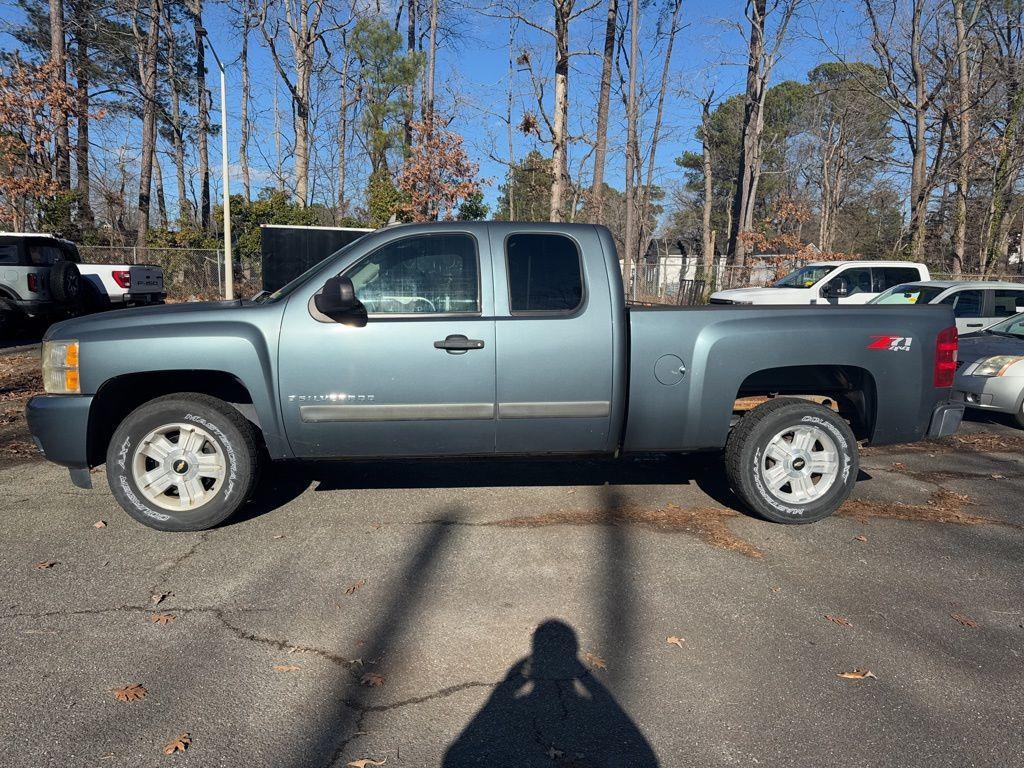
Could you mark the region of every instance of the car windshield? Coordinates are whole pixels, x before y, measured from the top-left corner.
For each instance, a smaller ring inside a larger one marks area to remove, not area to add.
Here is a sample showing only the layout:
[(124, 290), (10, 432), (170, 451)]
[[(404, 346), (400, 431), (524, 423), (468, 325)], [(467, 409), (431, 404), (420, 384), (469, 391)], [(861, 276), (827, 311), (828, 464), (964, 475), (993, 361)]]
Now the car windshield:
[(870, 304), (927, 304), (933, 301), (946, 288), (938, 287), (907, 284), (893, 287), (868, 302)]
[(835, 265), (810, 265), (801, 268), (791, 273), (775, 283), (771, 287), (786, 288), (807, 288), (811, 287), (835, 269)]
[(985, 333), (1016, 338), (1024, 338), (1024, 313), (1020, 313), (986, 329)]
[(262, 291), (254, 300), (259, 303), (271, 303), (279, 301), (286, 298), (308, 279), (312, 274), (321, 268), (324, 262), (335, 257), (343, 254), (349, 250), (352, 246), (361, 241), (361, 238), (344, 246), (317, 263), (276, 291), (268, 294)]

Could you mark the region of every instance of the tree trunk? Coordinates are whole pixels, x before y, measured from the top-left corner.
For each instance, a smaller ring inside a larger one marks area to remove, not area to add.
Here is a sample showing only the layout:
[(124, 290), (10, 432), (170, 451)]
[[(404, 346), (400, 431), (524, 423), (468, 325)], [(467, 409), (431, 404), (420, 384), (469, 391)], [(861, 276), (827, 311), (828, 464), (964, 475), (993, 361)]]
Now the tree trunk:
[(241, 74), (240, 128), (239, 139), (239, 160), (242, 179), (244, 199), (250, 203), (252, 199), (251, 184), (251, 176), (247, 153), (249, 140), (249, 118), (250, 84), (248, 54), (248, 43), (252, 20), (249, 5), (249, 0), (244, 0), (242, 8), (243, 18), (243, 24), (241, 50), (240, 56)]
[(746, 235), (753, 229), (753, 212), (760, 169), (761, 135), (763, 128), (763, 109), (767, 76), (765, 69), (765, 30), (766, 0), (748, 0), (747, 5), (751, 21), (742, 140), (733, 209), (729, 248), (734, 266), (745, 266), (747, 251)]
[(709, 126), (711, 113), (710, 108), (712, 97), (708, 96), (702, 103), (702, 163), (704, 196), (702, 208), (702, 267), (704, 280), (708, 282), (714, 261), (714, 232), (711, 227), (713, 208), (713, 168), (710, 144), (706, 132)]
[(967, 230), (967, 203), (970, 190), (972, 113), (973, 107), (970, 103), (970, 52), (968, 46), (964, 10), (964, 0), (953, 0), (954, 14), (956, 30), (958, 79), (957, 78), (958, 128), (959, 143), (956, 176), (956, 194), (954, 212), (954, 237), (952, 270), (955, 277), (959, 277), (965, 269), (965, 261)]
[[(412, 144), (412, 126), (414, 103), (414, 84), (411, 79), (406, 89), (406, 99), (403, 128), (404, 132), (404, 145), (408, 154)], [(415, 52), (417, 39), (416, 28), (416, 20), (417, 0), (405, 0), (407, 15), (407, 54), (411, 56)]]
[(338, 180), (337, 215), (339, 219), (347, 215), (346, 184), (347, 156), (348, 118), (349, 109), (348, 84), (348, 74), (350, 62), (350, 55), (344, 34), (341, 42), (345, 49), (340, 79), (338, 141)]
[(910, 199), (911, 205), (910, 231), (911, 235), (911, 258), (915, 261), (920, 261), (923, 256), (927, 207), (929, 195), (927, 172), (927, 126), (928, 110), (926, 100), (927, 77), (921, 58), (921, 16), (923, 3), (919, 0), (915, 0), (913, 10), (911, 34), (911, 64), (914, 92), (914, 129), (913, 136)]
[(514, 177), (515, 161), (515, 153), (513, 119), (515, 88), (515, 26), (510, 22), (509, 28), (507, 89), (506, 110), (508, 161), (508, 176), (509, 182), (507, 186), (508, 206), (508, 221), (516, 221), (516, 203)]
[(273, 115), (274, 135), (276, 188), (279, 193), (284, 193), (284, 184), (283, 165), (281, 141), (281, 116), (278, 98), (278, 89), (276, 79), (273, 96)]
[(637, 82), (639, 29), (639, 0), (630, 0), (630, 56), (628, 64), (627, 129), (627, 138), (625, 170), (625, 223), (623, 263), (623, 278), (626, 297), (631, 297), (633, 290), (633, 266), (635, 259), (634, 245), (636, 236), (635, 169), (638, 158), (638, 125)]
[(551, 222), (560, 222), (565, 220), (564, 204), (569, 182), (567, 157), (569, 50), (568, 46), (569, 20), (574, 0), (553, 0), (555, 15), (555, 61), (554, 116), (552, 130), (552, 171), (553, 177), (551, 189), (550, 218)]
[(91, 2), (87, 0), (79, 0), (75, 7), (76, 16), (74, 29), (75, 49), (76, 111), (76, 146), (75, 150), (76, 184), (79, 200), (79, 215), (84, 226), (91, 229), (95, 225), (90, 198), (90, 162), (89, 125), (90, 119), (89, 70), (90, 66), (89, 53), (90, 38), (88, 18), (91, 12)]
[(188, 198), (186, 182), (184, 139), (180, 105), (179, 84), (175, 68), (176, 50), (174, 31), (169, 15), (165, 12), (164, 17), (165, 35), (167, 39), (167, 76), (169, 89), (171, 113), (170, 114), (178, 206), (178, 223), (181, 228), (194, 222), (194, 210)]
[(592, 221), (599, 224), (604, 223), (603, 197), (605, 168), (607, 147), (607, 131), (610, 102), (610, 93), (618, 17), (618, 0), (609, 0), (605, 31), (600, 88), (597, 109), (597, 120), (593, 180), (591, 194)]
[[(50, 60), (53, 67), (52, 80), (54, 89), (64, 93), (67, 85), (67, 74), (66, 45), (64, 27), (64, 11), (63, 0), (49, 0)], [(70, 160), (69, 115), (65, 109), (58, 109), (53, 116), (55, 125), (54, 144), (54, 177), (62, 191), (70, 189)]]
[(205, 41), (203, 35), (203, 0), (192, 0), (192, 8), (196, 53), (195, 84), (198, 116), (197, 135), (199, 166), (198, 170), (201, 184), (200, 203), (200, 225), (203, 230), (210, 229), (210, 208), (211, 204), (208, 138), (210, 129), (209, 118), (209, 105), (206, 81), (205, 52)]
[(432, 132), (434, 116), (436, 45), (436, 36), (438, 13), (438, 0), (431, 0), (431, 6), (429, 24), (428, 51), (423, 105), (422, 109), (428, 135)]
[(162, 170), (159, 155), (154, 149), (153, 165), (154, 177), (154, 182), (156, 194), (159, 226), (165, 230), (168, 228), (168, 220), (166, 203), (164, 194)]
[(136, 245), (144, 250), (149, 226), (150, 200), (156, 139), (157, 97), (157, 67), (160, 19), (161, 11), (160, 0), (149, 0), (148, 29), (141, 58), (141, 80), (143, 103), (142, 137), (137, 219)]

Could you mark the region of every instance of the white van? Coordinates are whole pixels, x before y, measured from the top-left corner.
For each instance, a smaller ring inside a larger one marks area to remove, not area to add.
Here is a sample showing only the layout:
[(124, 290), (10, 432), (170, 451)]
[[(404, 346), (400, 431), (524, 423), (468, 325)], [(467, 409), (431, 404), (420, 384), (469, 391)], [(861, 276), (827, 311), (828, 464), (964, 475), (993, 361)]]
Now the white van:
[(923, 264), (897, 261), (834, 261), (811, 263), (799, 268), (769, 287), (753, 287), (724, 290), (713, 293), (710, 298), (710, 304), (774, 304), (783, 305), (828, 303), (863, 304), (888, 289), (904, 283), (926, 281), (930, 279), (929, 269)]

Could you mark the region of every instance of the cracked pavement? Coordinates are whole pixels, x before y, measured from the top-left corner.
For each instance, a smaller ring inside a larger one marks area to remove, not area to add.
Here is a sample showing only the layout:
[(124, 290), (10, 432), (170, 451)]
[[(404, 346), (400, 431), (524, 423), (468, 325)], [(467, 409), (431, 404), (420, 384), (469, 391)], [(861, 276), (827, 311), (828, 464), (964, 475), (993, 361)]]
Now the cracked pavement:
[[(218, 529), (198, 534), (163, 534), (141, 527), (116, 507), (99, 472), (94, 492), (74, 490), (62, 469), (39, 461), (0, 463), (0, 566), (4, 575), (0, 597), (0, 729), (6, 766), (340, 766), (363, 757), (401, 766), (869, 766), (992, 766), (1016, 763), (1024, 745), (1024, 503), (1024, 434), (997, 420), (970, 421), (951, 442), (867, 450), (854, 508), (816, 525), (787, 528), (733, 513), (714, 457), (642, 457), (621, 461), (408, 462), (298, 465), (272, 472), (255, 507)], [(116, 701), (110, 690), (133, 683), (144, 685), (149, 695), (130, 704)], [(167, 757), (161, 747), (186, 730), (193, 740), (187, 752)], [(877, 679), (844, 680), (837, 673), (869, 668)], [(151, 623), (157, 613), (176, 616), (169, 625)]]

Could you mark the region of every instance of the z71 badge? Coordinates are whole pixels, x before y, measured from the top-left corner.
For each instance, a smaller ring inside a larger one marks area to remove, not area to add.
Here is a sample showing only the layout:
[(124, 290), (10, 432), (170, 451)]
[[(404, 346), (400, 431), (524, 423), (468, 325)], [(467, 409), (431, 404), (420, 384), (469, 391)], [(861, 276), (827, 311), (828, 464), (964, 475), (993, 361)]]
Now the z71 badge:
[(913, 339), (910, 337), (888, 336), (872, 336), (872, 342), (868, 345), (867, 349), (894, 351), (910, 351)]

